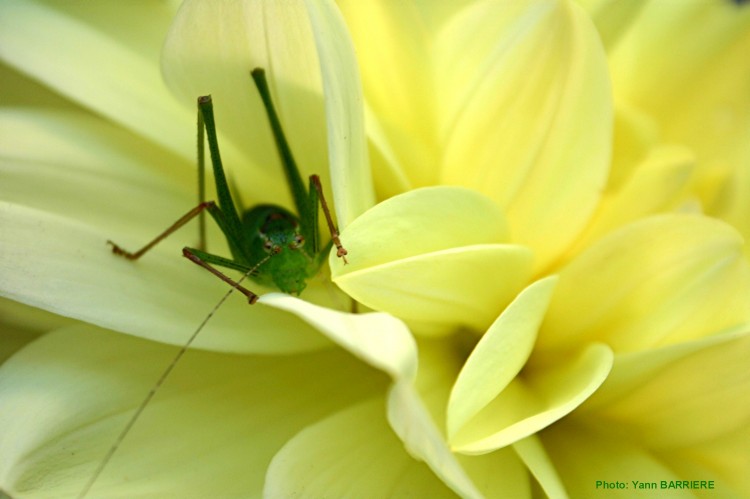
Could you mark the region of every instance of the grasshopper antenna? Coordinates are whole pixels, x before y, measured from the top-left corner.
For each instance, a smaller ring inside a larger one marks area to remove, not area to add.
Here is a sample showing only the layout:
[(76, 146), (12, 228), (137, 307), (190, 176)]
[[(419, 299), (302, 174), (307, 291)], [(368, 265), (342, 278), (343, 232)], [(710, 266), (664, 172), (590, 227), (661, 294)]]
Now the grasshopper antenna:
[(177, 364), (209, 321), (234, 291), (239, 288), (241, 283), (271, 258), (274, 254), (269, 254), (248, 271), (241, 276), (215, 305), (181, 348), (155, 383), (147, 395), (143, 400), (106, 454), (93, 474), (77, 497), (77, 499), (84, 499), (108, 464), (125, 438), (142, 414), (149, 403), (164, 383)]

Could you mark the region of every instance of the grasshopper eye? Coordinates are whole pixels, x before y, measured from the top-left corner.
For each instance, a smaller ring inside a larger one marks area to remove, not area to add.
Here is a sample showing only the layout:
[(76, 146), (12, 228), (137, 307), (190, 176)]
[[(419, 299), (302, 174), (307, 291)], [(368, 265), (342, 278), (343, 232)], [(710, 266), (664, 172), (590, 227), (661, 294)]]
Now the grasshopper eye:
[(296, 234), (294, 238), (294, 241), (289, 244), (289, 248), (292, 249), (297, 249), (303, 246), (305, 241), (304, 237), (300, 234)]
[(274, 249), (274, 245), (273, 244), (270, 240), (266, 240), (264, 243), (264, 248), (267, 252), (271, 253)]

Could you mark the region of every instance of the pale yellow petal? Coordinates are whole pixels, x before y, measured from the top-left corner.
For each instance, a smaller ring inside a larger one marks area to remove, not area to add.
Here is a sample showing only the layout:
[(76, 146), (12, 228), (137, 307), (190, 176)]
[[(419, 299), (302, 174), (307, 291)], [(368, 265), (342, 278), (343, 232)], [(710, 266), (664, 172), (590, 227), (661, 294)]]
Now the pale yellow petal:
[(295, 497), (411, 497), (454, 498), (455, 494), (438, 479), (425, 464), (414, 459), (404, 450), (402, 442), (394, 435), (385, 418), (385, 404), (381, 397), (344, 410), (304, 429), (288, 442), (274, 457), (267, 471), (263, 495), (268, 498)]
[(609, 232), (642, 218), (672, 210), (687, 199), (688, 182), (694, 169), (695, 157), (689, 150), (681, 146), (668, 146), (655, 147), (634, 170), (619, 188), (605, 194), (597, 210), (585, 232), (580, 236), (573, 247), (568, 252), (568, 258), (589, 247), (598, 239)]
[(604, 46), (609, 49), (616, 45), (622, 35), (626, 33), (640, 12), (647, 3), (647, 0), (631, 0), (623, 2), (616, 0), (577, 0), (587, 11), (592, 18), (602, 39)]
[[(385, 391), (387, 378), (336, 348), (317, 353), (287, 356), (241, 356), (192, 351), (185, 356), (123, 441), (92, 489), (89, 497), (252, 497), (261, 493), (265, 471), (275, 453), (300, 430), (334, 412)], [(139, 403), (140, 404), (175, 353), (176, 349), (84, 325), (50, 334), (23, 350), (0, 367), (0, 419), (3, 430), (0, 434), (0, 489), (16, 497), (73, 497), (79, 494)]]
[(197, 188), (188, 162), (106, 121), (83, 112), (11, 109), (5, 109), (0, 112), (0, 134), (4, 139), (0, 144), (0, 167), (3, 177), (2, 199), (65, 216), (102, 229), (104, 238), (115, 239), (133, 237), (144, 244), (197, 203)]
[(17, 351), (40, 336), (52, 330), (72, 323), (70, 319), (0, 297), (0, 364)]
[(512, 448), (518, 455), (534, 476), (548, 497), (553, 498), (564, 498), (568, 497), (567, 493), (557, 470), (554, 464), (551, 460), (538, 436), (532, 435), (513, 444)]
[[(541, 439), (571, 497), (594, 497), (603, 496), (620, 499), (631, 499), (638, 496), (677, 499), (694, 498), (693, 490), (660, 488), (660, 481), (704, 480), (717, 478), (706, 473), (699, 475), (682, 475), (676, 472), (664, 461), (639, 445), (637, 440), (617, 433), (616, 427), (609, 431), (602, 431), (578, 425), (571, 421), (566, 420), (541, 433)], [(715, 497), (720, 490), (723, 496), (733, 497), (727, 489), (720, 486), (716, 490), (704, 491), (707, 498)], [(638, 483), (646, 485), (640, 489)]]
[(486, 194), (506, 208), (514, 242), (530, 246), (534, 251), (536, 269), (542, 268), (569, 244), (586, 223), (596, 205), (605, 182), (610, 160), (613, 116), (607, 65), (595, 28), (581, 8), (569, 1), (477, 2), (457, 16), (445, 27), (435, 48), (439, 56), (437, 85), (440, 107), (440, 138), (445, 147), (442, 179), (444, 183), (468, 186)]
[[(662, 2), (657, 1), (648, 3), (631, 30), (614, 51), (611, 60), (616, 99), (650, 114), (659, 125), (663, 141), (684, 143), (694, 149), (698, 159), (697, 179), (694, 188), (710, 212), (734, 220), (738, 203), (744, 211), (748, 201), (747, 175), (742, 173), (750, 160), (750, 93), (750, 63), (747, 55), (750, 51), (750, 8), (737, 2), (729, 1), (706, 2), (702, 1)], [(744, 176), (743, 194), (738, 198), (734, 184)], [(749, 234), (747, 218), (743, 217), (741, 227)]]
[(610, 170), (606, 188), (609, 192), (618, 190), (632, 175), (639, 165), (645, 160), (652, 148), (658, 144), (659, 140), (658, 126), (650, 115), (618, 102), (615, 111), (613, 149)]
[[(338, 0), (339, 4), (350, 29), (360, 63), (365, 96), (377, 122), (379, 142), (388, 144), (393, 162), (412, 186), (419, 187), (439, 183), (440, 146), (437, 129), (434, 59), (434, 41), (441, 27), (458, 11), (471, 2), (454, 0), (407, 2), (396, 0), (365, 2), (354, 0)], [(374, 165), (377, 173), (379, 160), (375, 158)], [(368, 134), (371, 127), (368, 122)]]
[(73, 102), (56, 93), (51, 89), (38, 81), (6, 64), (0, 62), (0, 79), (3, 85), (3, 91), (0, 95), (0, 104), (4, 107), (43, 107), (57, 109), (73, 109), (82, 110)]
[(732, 433), (745, 426), (750, 419), (750, 382), (747, 375), (747, 360), (750, 353), (750, 326), (746, 325), (735, 331), (659, 349), (622, 355), (616, 358), (611, 376), (596, 395), (582, 409), (584, 417), (604, 421), (625, 429), (651, 449), (685, 448)]
[(591, 344), (572, 358), (560, 359), (557, 364), (543, 368), (539, 366), (529, 369), (529, 373), (515, 380), (449, 440), (454, 451), (466, 454), (483, 454), (506, 446), (544, 429), (570, 413), (594, 393), (605, 380), (612, 366), (612, 351), (602, 344)]
[(339, 230), (343, 229), (354, 219), (375, 204), (374, 193), (366, 147), (364, 125), (364, 103), (355, 52), (342, 17), (333, 1), (305, 0), (315, 38), (322, 77), (325, 100), (330, 175)]
[(318, 306), (284, 294), (274, 293), (261, 296), (259, 303), (293, 314), (318, 330), (329, 339), (365, 362), (385, 372), (395, 380), (411, 380), (416, 376), (417, 364), (416, 345), (409, 331), (401, 321), (387, 314), (382, 313), (350, 314)]
[(479, 412), (507, 386), (520, 371), (529, 357), (536, 339), (537, 330), (542, 321), (557, 279), (552, 277), (534, 283), (521, 292), (499, 317), (482, 337), (465, 363), (452, 389), (448, 404), (447, 419), (447, 431), (449, 438), (459, 431), (463, 425)]
[(484, 331), (531, 277), (531, 256), (528, 249), (513, 245), (497, 245), (477, 245), (440, 251), (399, 260), (338, 277), (334, 282), (356, 300), (373, 309), (387, 312), (404, 320), (419, 334), (439, 335), (448, 334), (460, 327), (467, 327), (476, 331)]
[(157, 59), (150, 59), (101, 30), (52, 7), (46, 6), (31, 0), (8, 0), (0, 3), (0, 56), (5, 62), (43, 82), (58, 92), (184, 158), (194, 158), (194, 114), (177, 103), (161, 80)]
[(453, 187), (433, 187), (415, 190), (382, 202), (354, 221), (341, 235), (342, 242), (349, 252), (349, 264), (345, 265), (332, 255), (330, 261), (334, 282), (354, 298), (371, 308), (388, 312), (405, 320), (421, 332), (445, 333), (460, 324), (481, 330), (486, 329), (504, 307), (525, 284), (530, 276), (531, 253), (526, 249), (515, 245), (497, 244), (509, 238), (502, 212), (487, 198), (471, 190)]
[(617, 352), (634, 351), (702, 337), (748, 320), (750, 313), (750, 267), (742, 254), (742, 238), (729, 226), (716, 220), (694, 215), (662, 215), (633, 223), (606, 237), (577, 257), (561, 270), (558, 289), (539, 334), (538, 349), (555, 357), (557, 349), (573, 348), (585, 341), (604, 341)]
[(387, 407), (387, 416), (390, 425), (403, 442), (408, 452), (416, 459), (424, 461), (445, 484), (460, 496), (470, 498), (478, 498), (482, 495), (451, 452), (416, 391), (411, 383), (403, 381), (393, 384), (389, 392)]

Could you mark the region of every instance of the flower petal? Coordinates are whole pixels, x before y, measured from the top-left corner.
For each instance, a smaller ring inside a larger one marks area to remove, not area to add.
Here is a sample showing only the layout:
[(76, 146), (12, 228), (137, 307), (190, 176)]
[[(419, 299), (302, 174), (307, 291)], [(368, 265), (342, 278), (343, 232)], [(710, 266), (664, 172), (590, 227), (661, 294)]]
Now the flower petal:
[[(29, 1), (8, 0), (0, 3), (0, 58), (70, 98), (120, 124), (183, 158), (192, 158), (194, 154), (194, 128), (188, 125), (196, 122), (193, 113), (179, 106), (163, 84), (156, 59), (151, 60), (108, 34), (52, 7)], [(158, 8), (148, 14), (165, 21), (164, 8)]]
[(489, 196), (506, 208), (514, 242), (530, 246), (535, 252), (537, 269), (542, 268), (570, 243), (586, 223), (597, 203), (606, 179), (610, 159), (613, 116), (607, 65), (598, 35), (583, 11), (572, 2), (539, 1), (477, 2), (457, 16), (445, 27), (436, 46), (439, 55), (437, 89), (441, 121), (440, 140), (445, 143), (443, 183), (472, 187)]
[(539, 334), (538, 349), (557, 357), (559, 349), (572, 348), (586, 341), (605, 341), (617, 352), (632, 351), (701, 337), (750, 320), (750, 266), (742, 255), (742, 239), (730, 226), (709, 218), (691, 215), (663, 215), (635, 222), (606, 237), (577, 257), (561, 271), (558, 289)]
[[(458, 335), (451, 338), (431, 339), (419, 338), (419, 373), (413, 387), (400, 382), (401, 388), (395, 386), (392, 391), (401, 390), (400, 394), (392, 392), (389, 407), (391, 424), (410, 452), (416, 458), (425, 461), (453, 490), (457, 490), (452, 484), (463, 487), (465, 483), (464, 472), (485, 497), (529, 497), (530, 478), (527, 470), (514, 452), (509, 448), (481, 456), (465, 456), (447, 453), (445, 441), (438, 429), (443, 426), (450, 388), (461, 367), (454, 348), (462, 342)], [(465, 332), (471, 342), (475, 340), (473, 334)], [(456, 468), (456, 460), (460, 468)]]
[(378, 398), (344, 410), (304, 429), (287, 443), (276, 455), (268, 469), (264, 491), (266, 497), (455, 497), (454, 493), (438, 480), (426, 465), (414, 459), (406, 453), (400, 440), (394, 435), (385, 418), (384, 400)]
[(564, 498), (568, 497), (564, 486), (558, 472), (546, 451), (541, 441), (538, 436), (532, 435), (513, 444), (512, 447), (534, 476), (548, 497), (553, 498)]
[(590, 14), (602, 39), (604, 46), (609, 49), (617, 44), (619, 40), (627, 31), (640, 12), (647, 3), (647, 0), (633, 0), (626, 2), (620, 2), (608, 0), (577, 0)]
[[(186, 161), (106, 121), (83, 112), (16, 109), (2, 109), (0, 113), (0, 134), (4, 139), (0, 144), (0, 169), (3, 175), (2, 199), (58, 214), (107, 230), (111, 238), (132, 236), (145, 242), (164, 228), (197, 201), (195, 180), (186, 174), (190, 166)], [(165, 218), (159, 221), (162, 212)]]
[[(439, 183), (440, 145), (437, 134), (437, 125), (433, 51), (435, 39), (442, 25), (469, 2), (463, 1), (402, 2), (398, 1), (370, 2), (339, 0), (339, 4), (351, 32), (359, 60), (364, 90), (368, 105), (372, 112), (368, 119), (368, 134), (380, 150), (389, 150), (388, 158), (371, 155), (374, 172), (394, 172), (393, 177), (399, 178), (402, 190), (406, 186), (422, 187)], [(398, 193), (392, 184), (386, 186), (392, 195)]]
[(569, 414), (597, 390), (607, 377), (612, 365), (612, 351), (602, 344), (591, 344), (574, 358), (546, 368), (535, 367), (529, 374), (512, 382), (505, 390), (463, 427), (450, 441), (452, 450), (466, 454), (483, 454), (513, 443), (537, 432)]
[(497, 396), (513, 379), (525, 364), (535, 343), (537, 330), (542, 321), (557, 279), (552, 277), (534, 283), (521, 292), (499, 317), (482, 337), (465, 363), (452, 389), (448, 405), (446, 425), (449, 438), (453, 437), (463, 426)]
[(750, 419), (750, 399), (746, 396), (750, 391), (750, 379), (747, 374), (747, 359), (750, 353), (750, 325), (745, 325), (732, 332), (658, 349), (621, 355), (616, 358), (611, 376), (596, 395), (581, 408), (584, 416), (607, 421), (627, 430), (650, 448), (684, 448), (729, 434), (745, 426)]
[(414, 328), (426, 333), (443, 333), (459, 325), (484, 330), (530, 278), (531, 254), (527, 249), (518, 246), (498, 244), (508, 237), (502, 213), (491, 201), (473, 191), (452, 187), (433, 187), (415, 190), (382, 202), (354, 221), (341, 236), (349, 252), (349, 266), (337, 261), (334, 254), (329, 258), (334, 282), (351, 296), (371, 308), (386, 311), (405, 320)]
[(405, 445), (407, 450), (415, 459), (423, 460), (446, 485), (462, 497), (479, 498), (481, 494), (449, 449), (411, 383), (406, 380), (393, 384), (389, 392), (388, 401), (388, 420), (390, 425)]
[(603, 235), (636, 220), (674, 209), (679, 202), (684, 200), (689, 179), (694, 167), (695, 161), (694, 155), (686, 148), (679, 146), (662, 146), (653, 149), (647, 157), (638, 165), (619, 189), (606, 193), (589, 225), (568, 254), (575, 254), (590, 246)]
[(278, 293), (263, 295), (258, 302), (295, 315), (318, 330), (332, 341), (370, 365), (385, 372), (395, 380), (401, 379), (410, 380), (416, 376), (417, 364), (416, 344), (409, 331), (401, 321), (387, 314), (382, 313), (350, 314), (324, 308), (290, 296)]
[(531, 274), (531, 256), (528, 249), (512, 245), (477, 245), (437, 252), (401, 260), (337, 278), (334, 282), (355, 299), (373, 309), (386, 311), (406, 321), (417, 333), (432, 335), (447, 334), (460, 327), (467, 327), (477, 331), (485, 330), (497, 315), (527, 281)]
[[(182, 260), (177, 252), (155, 251), (136, 264), (114, 256), (106, 245), (106, 233), (66, 218), (8, 203), (0, 203), (0, 224), (5, 234), (0, 243), (0, 272), (3, 276), (0, 287), (3, 296), (23, 303), (127, 333), (172, 344), (183, 344), (227, 290), (226, 285), (208, 273)], [(227, 301), (211, 321), (205, 332), (196, 341), (196, 347), (233, 352), (294, 352), (321, 348), (329, 343), (311, 328), (292, 315), (263, 305), (250, 307), (244, 299), (235, 297)]]
[[(627, 499), (642, 494), (645, 496), (654, 495), (654, 490), (640, 490), (633, 484), (633, 480), (643, 483), (684, 480), (708, 480), (718, 478), (707, 474), (693, 475), (695, 474), (682, 475), (674, 470), (658, 456), (639, 446), (638, 440), (614, 432), (598, 431), (594, 428), (580, 426), (566, 420), (542, 432), (541, 438), (571, 497), (594, 497), (604, 493), (608, 498)], [(686, 498), (695, 496), (682, 490), (659, 490), (658, 497)], [(614, 482), (627, 484), (627, 489), (617, 489)], [(723, 492), (728, 489), (720, 486), (717, 480), (717, 488)], [(602, 482), (610, 483), (613, 488), (607, 488)]]
[(45, 333), (62, 326), (72, 323), (69, 319), (6, 299), (0, 297), (0, 334), (3, 338), (0, 342), (0, 364), (21, 348)]
[(334, 195), (337, 220), (340, 228), (344, 228), (354, 219), (375, 204), (374, 194), (366, 147), (364, 127), (364, 106), (361, 85), (353, 46), (340, 12), (332, 1), (325, 2), (306, 0), (305, 4), (309, 13), (319, 57), (324, 90), (331, 180)]
[[(325, 415), (371, 397), (385, 388), (386, 378), (337, 349), (293, 356), (239, 356), (191, 351), (185, 356), (122, 443), (91, 491), (99, 496), (156, 497), (177, 496), (252, 496), (260, 493), (266, 467), (288, 438)], [(0, 488), (10, 494), (26, 497), (71, 497), (79, 493), (125, 425), (133, 410), (144, 398), (167, 363), (175, 356), (172, 348), (86, 326), (79, 326), (52, 333), (32, 344), (0, 367), (0, 404), (6, 409), (0, 415), (3, 431), (0, 435)]]
[(750, 94), (747, 90), (750, 83), (750, 66), (747, 55), (750, 50), (750, 9), (738, 2), (719, 1), (715, 2), (649, 2), (628, 34), (612, 53), (611, 62), (616, 98), (652, 115), (659, 126), (664, 141), (683, 143), (693, 148), (698, 159), (696, 189), (709, 213), (721, 216), (741, 226), (745, 235), (750, 234), (750, 220), (746, 208), (750, 199), (750, 179), (746, 166), (750, 160)]

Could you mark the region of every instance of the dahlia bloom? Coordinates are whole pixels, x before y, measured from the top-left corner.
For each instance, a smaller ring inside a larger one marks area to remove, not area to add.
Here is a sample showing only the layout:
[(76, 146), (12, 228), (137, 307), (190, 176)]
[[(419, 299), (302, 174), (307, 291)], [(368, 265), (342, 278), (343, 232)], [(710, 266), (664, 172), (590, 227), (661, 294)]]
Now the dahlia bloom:
[[(81, 493), (131, 415), (182, 345), (226, 290), (224, 283), (179, 259), (179, 249), (196, 236), (188, 228), (179, 231), (136, 264), (115, 258), (103, 244), (108, 238), (137, 247), (194, 205), (194, 97), (213, 94), (223, 154), (237, 193), (247, 207), (264, 201), (290, 205), (270, 135), (247, 74), (256, 65), (267, 69), (284, 125), (304, 174), (319, 173), (330, 188), (350, 265), (331, 255), (328, 268), (297, 298), (265, 290), (255, 307), (233, 296), (220, 308), (133, 427), (90, 490), (90, 497), (367, 497), (473, 497), (592, 496), (604, 484), (627, 497), (639, 484), (699, 483), (681, 493), (747, 496), (750, 332), (750, 271), (741, 234), (748, 216), (745, 189), (747, 101), (731, 92), (748, 84), (748, 63), (737, 56), (747, 39), (748, 9), (730, 2), (712, 4), (706, 54), (695, 58), (688, 74), (699, 74), (702, 62), (723, 54), (737, 64), (693, 111), (690, 94), (662, 100), (676, 85), (655, 76), (661, 60), (690, 33), (688, 24), (653, 35), (673, 12), (686, 20), (704, 7), (667, 3), (618, 11), (609, 2), (553, 0), (433, 2), (187, 1), (181, 4), (4, 1), (0, 7), (0, 47), (7, 98), (1, 110), (0, 288), (4, 313), (0, 373), (0, 490), (14, 497), (73, 497)], [(737, 113), (717, 153), (695, 122), (719, 109)], [(628, 61), (647, 50), (654, 55), (646, 85)], [(217, 253), (226, 246), (214, 228), (208, 244)]]

